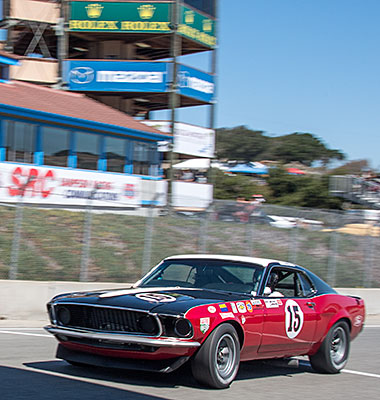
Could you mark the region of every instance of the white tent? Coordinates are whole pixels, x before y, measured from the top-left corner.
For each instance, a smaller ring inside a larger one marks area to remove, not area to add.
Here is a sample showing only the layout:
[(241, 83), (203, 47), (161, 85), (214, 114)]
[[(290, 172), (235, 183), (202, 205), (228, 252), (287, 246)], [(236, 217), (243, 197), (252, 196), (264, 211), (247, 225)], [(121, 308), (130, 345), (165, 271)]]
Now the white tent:
[(184, 170), (188, 169), (193, 170), (197, 170), (208, 169), (210, 166), (210, 159), (206, 158), (199, 158), (195, 159), (189, 159), (174, 165), (173, 168), (178, 169), (184, 169)]

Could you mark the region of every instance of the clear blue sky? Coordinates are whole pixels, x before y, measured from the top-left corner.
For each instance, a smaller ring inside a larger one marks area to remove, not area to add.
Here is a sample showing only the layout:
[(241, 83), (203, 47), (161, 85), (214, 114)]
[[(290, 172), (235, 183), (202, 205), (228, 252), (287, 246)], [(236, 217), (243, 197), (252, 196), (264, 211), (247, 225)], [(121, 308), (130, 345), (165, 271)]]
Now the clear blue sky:
[[(310, 132), (323, 140), (328, 147), (341, 150), (346, 154), (349, 160), (368, 159), (372, 167), (380, 169), (380, 0), (219, 0), (218, 100), (216, 127), (227, 127), (245, 125), (252, 129), (262, 130), (273, 135), (281, 135), (296, 132)], [(179, 112), (182, 121), (207, 124), (206, 106)], [(208, 61), (192, 58), (195, 66), (208, 69)], [(188, 63), (185, 56), (183, 62)]]

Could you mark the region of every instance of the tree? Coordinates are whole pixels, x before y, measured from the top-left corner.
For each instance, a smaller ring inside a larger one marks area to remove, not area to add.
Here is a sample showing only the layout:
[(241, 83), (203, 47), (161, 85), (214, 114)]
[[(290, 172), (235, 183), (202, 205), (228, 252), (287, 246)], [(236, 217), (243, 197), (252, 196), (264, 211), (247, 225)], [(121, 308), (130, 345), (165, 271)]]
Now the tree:
[(342, 209), (343, 200), (329, 195), (328, 176), (317, 177), (307, 176), (294, 176), (287, 174), (283, 167), (271, 168), (269, 179), (267, 180), (270, 191), (269, 201), (275, 204), (279, 204), (289, 206), (296, 206), (313, 208), (332, 209)]
[(269, 193), (267, 186), (259, 186), (252, 182), (252, 178), (242, 175), (227, 175), (222, 171), (218, 170), (214, 170), (213, 173), (215, 173), (215, 178), (214, 195), (215, 199), (232, 200), (236, 200), (237, 197), (251, 198), (252, 194), (262, 194), (265, 198)]
[(216, 151), (218, 159), (224, 159), (222, 158), (247, 162), (256, 160), (260, 158), (260, 154), (264, 152), (269, 145), (270, 138), (264, 136), (262, 131), (253, 131), (244, 126), (239, 126), (231, 129), (226, 128), (218, 129), (216, 132)]
[(346, 157), (341, 151), (334, 149), (329, 149), (321, 140), (309, 133), (294, 133), (278, 137), (273, 137), (265, 136), (263, 131), (253, 131), (244, 126), (240, 126), (233, 128), (226, 128), (218, 129), (216, 133), (216, 149), (217, 157), (232, 160), (245, 161), (259, 161), (265, 159), (275, 160), (284, 163), (297, 161), (311, 167), (313, 162), (320, 160), (325, 167), (331, 160), (342, 160)]
[(293, 161), (298, 161), (307, 166), (311, 166), (314, 161), (322, 161), (325, 166), (332, 160), (337, 159), (341, 160), (345, 158), (344, 154), (337, 150), (328, 149), (321, 140), (309, 133), (294, 133), (279, 137), (273, 138), (273, 140), (276, 144), (273, 151), (274, 159), (286, 163)]
[(352, 161), (348, 162), (341, 166), (329, 172), (333, 175), (359, 175), (365, 170), (369, 168), (368, 161), (366, 160), (354, 160), (356, 161)]

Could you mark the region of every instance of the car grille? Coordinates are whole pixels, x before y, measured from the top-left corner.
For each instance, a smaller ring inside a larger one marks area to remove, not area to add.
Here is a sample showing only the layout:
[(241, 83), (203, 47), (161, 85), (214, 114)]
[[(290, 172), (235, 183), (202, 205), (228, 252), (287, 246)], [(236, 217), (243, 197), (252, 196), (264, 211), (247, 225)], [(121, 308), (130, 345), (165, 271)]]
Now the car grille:
[(54, 305), (54, 313), (58, 325), (68, 327), (89, 329), (98, 331), (119, 332), (157, 336), (160, 332), (160, 327), (156, 318), (145, 312), (120, 309), (86, 305), (60, 304)]

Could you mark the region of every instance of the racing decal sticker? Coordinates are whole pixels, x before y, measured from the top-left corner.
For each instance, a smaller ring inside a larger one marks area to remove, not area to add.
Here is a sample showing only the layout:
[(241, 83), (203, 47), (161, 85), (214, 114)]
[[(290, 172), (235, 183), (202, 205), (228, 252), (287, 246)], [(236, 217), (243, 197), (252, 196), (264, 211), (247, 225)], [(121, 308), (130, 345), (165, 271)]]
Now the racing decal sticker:
[(291, 339), (293, 339), (301, 332), (303, 325), (304, 319), (304, 315), (302, 310), (300, 306), (296, 301), (292, 300), (287, 300), (285, 304), (285, 328), (287, 336)]
[(247, 311), (251, 313), (253, 312), (253, 308), (252, 304), (248, 301), (247, 300), (246, 305)]
[(260, 299), (254, 299), (249, 301), (251, 302), (251, 303), (254, 309), (262, 308), (263, 306), (263, 305)]
[(238, 313), (238, 311), (235, 303), (230, 303), (232, 310), (234, 313)]
[(176, 301), (176, 298), (170, 295), (158, 293), (140, 293), (135, 295), (137, 298), (150, 302), (164, 303), (168, 302), (172, 302)]
[(210, 318), (208, 317), (204, 317), (206, 318), (200, 318), (200, 330), (203, 334), (207, 332), (210, 327)]
[(238, 309), (240, 313), (244, 313), (248, 311), (247, 310), (246, 306), (244, 302), (237, 302), (236, 304)]
[(275, 299), (264, 299), (265, 305), (268, 308), (279, 308), (279, 304), (277, 300)]
[(231, 312), (224, 312), (226, 313), (221, 313), (219, 314), (222, 319), (230, 318), (234, 318), (234, 314)]
[(208, 309), (208, 311), (212, 314), (216, 312), (216, 308), (213, 306), (209, 306)]
[(241, 320), (242, 324), (245, 324), (246, 320), (247, 319), (243, 316), (242, 315)]
[(226, 304), (222, 303), (224, 304), (219, 304), (219, 307), (222, 312), (228, 312), (229, 310), (227, 304)]
[(360, 327), (363, 323), (364, 318), (361, 316), (359, 315), (355, 317), (353, 324), (356, 327)]

